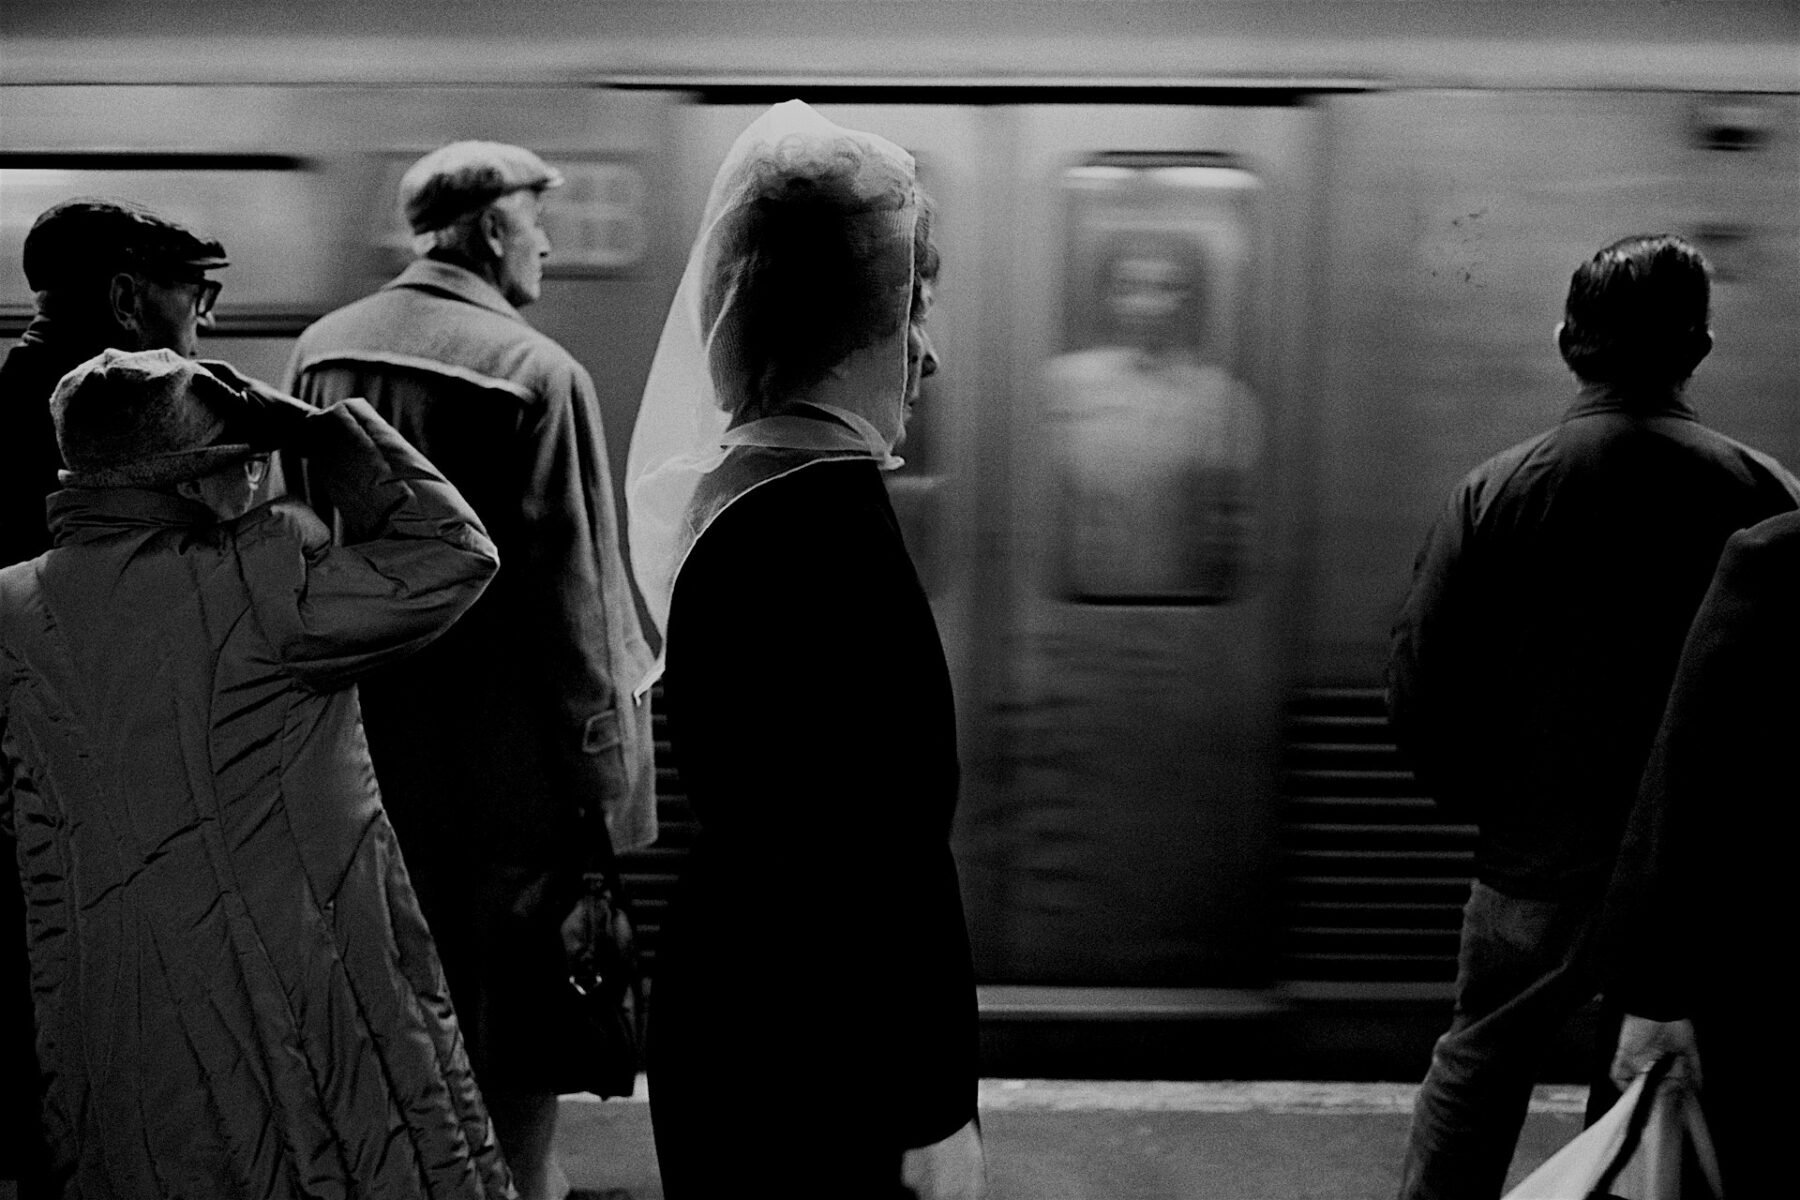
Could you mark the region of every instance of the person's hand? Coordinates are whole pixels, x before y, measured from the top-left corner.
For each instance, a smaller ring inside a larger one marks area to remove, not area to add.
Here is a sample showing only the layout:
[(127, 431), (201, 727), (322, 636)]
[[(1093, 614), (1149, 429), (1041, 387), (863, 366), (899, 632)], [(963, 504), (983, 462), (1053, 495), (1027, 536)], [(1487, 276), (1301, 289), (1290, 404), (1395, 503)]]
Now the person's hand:
[(977, 1123), (973, 1119), (948, 1137), (931, 1145), (905, 1151), (902, 1161), (902, 1180), (920, 1200), (986, 1200), (987, 1186), (984, 1154)]
[(267, 433), (266, 439), (272, 448), (291, 445), (299, 439), (305, 419), (319, 411), (304, 402), (260, 380), (242, 374), (224, 360), (196, 359), (197, 363), (225, 384), (243, 395), (249, 405), (257, 425)]
[(1618, 1043), (1610, 1070), (1610, 1078), (1622, 1090), (1666, 1053), (1676, 1056), (1666, 1077), (1667, 1082), (1697, 1088), (1701, 1086), (1701, 1067), (1693, 1023), (1685, 1019), (1665, 1022), (1627, 1014), (1623, 1020)]

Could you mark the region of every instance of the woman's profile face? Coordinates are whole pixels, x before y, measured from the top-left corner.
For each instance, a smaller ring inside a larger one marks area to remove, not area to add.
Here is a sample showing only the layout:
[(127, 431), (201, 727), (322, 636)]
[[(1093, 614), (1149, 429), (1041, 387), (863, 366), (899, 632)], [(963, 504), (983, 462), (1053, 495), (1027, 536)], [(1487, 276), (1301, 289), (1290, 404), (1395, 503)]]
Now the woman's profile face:
[(912, 415), (921, 391), (923, 379), (934, 375), (940, 365), (925, 325), (933, 297), (933, 285), (928, 281), (920, 283), (918, 300), (909, 317), (907, 337), (907, 374), (903, 400), (901, 434), (903, 439), (906, 424)]

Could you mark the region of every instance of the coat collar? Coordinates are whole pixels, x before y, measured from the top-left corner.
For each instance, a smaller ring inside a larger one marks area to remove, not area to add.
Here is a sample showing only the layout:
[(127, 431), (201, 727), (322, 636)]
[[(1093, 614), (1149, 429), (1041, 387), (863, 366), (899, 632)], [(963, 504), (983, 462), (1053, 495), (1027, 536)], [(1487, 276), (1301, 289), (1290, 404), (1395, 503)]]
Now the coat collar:
[(93, 542), (131, 528), (187, 527), (215, 524), (218, 517), (208, 506), (165, 490), (125, 487), (102, 488), (66, 488), (51, 495), (45, 505), (54, 546)]
[(523, 324), (527, 323), (522, 315), (493, 285), (473, 272), (458, 265), (428, 258), (421, 258), (414, 261), (383, 289), (409, 288), (436, 293), (478, 306)]
[(1642, 417), (1671, 417), (1697, 421), (1697, 414), (1683, 399), (1683, 389), (1681, 385), (1664, 388), (1621, 388), (1612, 384), (1584, 383), (1575, 401), (1564, 414), (1563, 421), (1604, 413), (1616, 413)]

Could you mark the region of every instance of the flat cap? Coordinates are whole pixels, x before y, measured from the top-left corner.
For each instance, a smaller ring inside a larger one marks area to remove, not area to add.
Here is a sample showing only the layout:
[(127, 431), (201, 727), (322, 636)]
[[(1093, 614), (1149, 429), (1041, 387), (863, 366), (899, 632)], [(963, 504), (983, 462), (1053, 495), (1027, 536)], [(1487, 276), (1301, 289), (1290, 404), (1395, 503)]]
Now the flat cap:
[(50, 402), (58, 445), (68, 469), (58, 472), (61, 483), (73, 487), (155, 486), (197, 478), (259, 453), (241, 433), (249, 404), (242, 395), (203, 367), (166, 349), (130, 352), (109, 348), (68, 372), (55, 387)]
[(517, 190), (557, 187), (563, 182), (561, 174), (528, 149), (502, 143), (479, 141), (456, 141), (431, 152), (412, 165), (399, 182), (399, 199), (405, 218), (414, 233), (428, 233), (444, 227), (457, 218)]
[(56, 204), (39, 215), (26, 235), (22, 252), (22, 267), (32, 291), (51, 290), (58, 285), (134, 267), (152, 271), (196, 272), (227, 266), (229, 261), (220, 242), (205, 238), (135, 202), (112, 198), (78, 197)]

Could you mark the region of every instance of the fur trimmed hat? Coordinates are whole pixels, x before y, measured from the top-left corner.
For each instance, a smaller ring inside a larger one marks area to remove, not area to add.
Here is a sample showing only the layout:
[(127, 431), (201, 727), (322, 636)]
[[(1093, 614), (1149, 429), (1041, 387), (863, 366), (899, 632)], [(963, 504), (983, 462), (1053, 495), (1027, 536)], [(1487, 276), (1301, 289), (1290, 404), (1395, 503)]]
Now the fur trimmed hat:
[(264, 453), (239, 434), (250, 406), (243, 396), (199, 365), (166, 349), (128, 352), (110, 348), (64, 375), (49, 399), (57, 441), (67, 468), (58, 473), (63, 485), (73, 487), (157, 486), (194, 479)]

